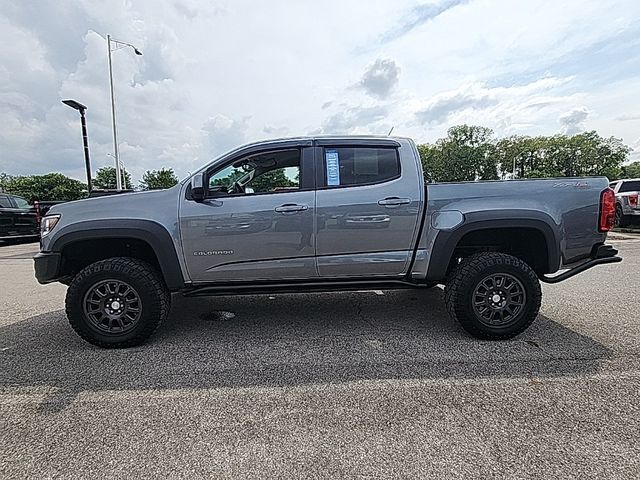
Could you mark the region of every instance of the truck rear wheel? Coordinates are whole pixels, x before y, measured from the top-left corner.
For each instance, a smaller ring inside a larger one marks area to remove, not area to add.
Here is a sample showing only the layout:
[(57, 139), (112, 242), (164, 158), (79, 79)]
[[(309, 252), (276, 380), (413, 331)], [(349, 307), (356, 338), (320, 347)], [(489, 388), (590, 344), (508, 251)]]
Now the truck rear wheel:
[(539, 281), (534, 271), (523, 261), (510, 255), (499, 253), (486, 252), (473, 255), (463, 260), (453, 271), (445, 288), (445, 301), (450, 316), (456, 319), (467, 332), (477, 338), (494, 340), (509, 339), (521, 333), (528, 328), (538, 315), (542, 295)]
[(122, 257), (116, 257), (96, 262), (81, 270), (72, 280), (66, 294), (66, 313), (71, 326), (83, 339), (95, 345), (106, 348), (121, 348), (134, 346), (142, 343), (151, 336), (167, 316), (170, 308), (170, 294), (156, 270), (149, 264), (137, 259)]

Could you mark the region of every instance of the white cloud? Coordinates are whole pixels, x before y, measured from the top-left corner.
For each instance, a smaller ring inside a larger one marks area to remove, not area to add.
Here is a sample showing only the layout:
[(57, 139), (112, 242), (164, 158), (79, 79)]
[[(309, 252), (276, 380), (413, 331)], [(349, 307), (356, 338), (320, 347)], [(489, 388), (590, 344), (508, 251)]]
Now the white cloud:
[(615, 120), (622, 121), (636, 121), (640, 120), (640, 114), (624, 114), (616, 117)]
[(580, 96), (564, 94), (564, 89), (572, 82), (571, 78), (545, 77), (526, 84), (507, 87), (492, 87), (480, 82), (469, 83), (452, 90), (441, 92), (427, 99), (412, 99), (408, 101), (405, 112), (414, 116), (417, 124), (432, 127), (463, 123), (470, 123), (489, 126), (502, 133), (508, 134), (519, 132), (527, 128), (534, 129), (540, 120), (551, 115), (557, 118), (562, 111), (579, 100)]
[(371, 132), (373, 124), (385, 119), (390, 107), (383, 105), (373, 105), (371, 106), (364, 106), (346, 107), (342, 110), (335, 113), (325, 119), (317, 133), (328, 134), (346, 134)]
[(589, 110), (583, 106), (581, 107), (572, 109), (559, 117), (559, 121), (562, 127), (562, 132), (568, 135), (572, 135), (585, 131), (584, 123), (589, 115)]
[(383, 99), (387, 98), (398, 83), (400, 72), (399, 66), (391, 59), (378, 59), (368, 66), (358, 85), (368, 94), (376, 98)]
[(398, 23), (393, 27), (381, 35), (379, 39), (380, 43), (386, 43), (394, 40), (407, 34), (416, 28), (436, 18), (454, 7), (467, 3), (470, 0), (439, 0), (434, 2), (423, 3), (415, 6), (403, 13)]
[(207, 134), (209, 148), (208, 153), (211, 158), (221, 154), (238, 146), (246, 142), (247, 138), (248, 122), (251, 117), (245, 117), (235, 120), (222, 115), (216, 115), (205, 122), (203, 126), (203, 131)]

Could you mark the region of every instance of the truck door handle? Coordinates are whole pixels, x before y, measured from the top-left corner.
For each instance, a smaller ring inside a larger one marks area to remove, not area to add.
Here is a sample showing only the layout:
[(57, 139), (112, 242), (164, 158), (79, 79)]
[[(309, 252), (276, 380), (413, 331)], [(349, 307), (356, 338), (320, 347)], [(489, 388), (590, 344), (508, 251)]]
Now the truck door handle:
[(391, 207), (409, 204), (411, 203), (411, 200), (407, 198), (391, 197), (387, 197), (387, 198), (377, 201), (379, 205), (387, 207)]
[(302, 211), (306, 211), (309, 207), (306, 205), (292, 204), (285, 204), (275, 208), (275, 211), (279, 213), (293, 213)]

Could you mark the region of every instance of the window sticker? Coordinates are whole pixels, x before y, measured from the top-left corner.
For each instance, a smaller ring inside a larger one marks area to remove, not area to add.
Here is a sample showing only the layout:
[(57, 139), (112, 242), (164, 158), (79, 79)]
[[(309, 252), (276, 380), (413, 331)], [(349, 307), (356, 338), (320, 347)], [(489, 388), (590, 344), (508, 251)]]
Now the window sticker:
[(325, 153), (326, 168), (327, 184), (329, 186), (340, 186), (340, 177), (339, 156), (337, 150), (326, 150)]

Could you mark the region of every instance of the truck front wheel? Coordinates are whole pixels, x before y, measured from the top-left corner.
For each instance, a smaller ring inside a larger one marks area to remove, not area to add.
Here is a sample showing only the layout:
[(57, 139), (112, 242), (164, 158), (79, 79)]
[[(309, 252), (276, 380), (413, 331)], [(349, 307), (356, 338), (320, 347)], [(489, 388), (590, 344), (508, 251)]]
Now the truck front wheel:
[(522, 260), (507, 254), (488, 252), (482, 252), (464, 259), (452, 272), (445, 289), (445, 301), (449, 314), (458, 321), (467, 332), (477, 338), (494, 340), (509, 339), (521, 333), (528, 328), (538, 315), (542, 295), (539, 281), (534, 271)]
[(66, 300), (66, 313), (71, 326), (83, 339), (95, 345), (106, 348), (119, 348), (135, 346), (142, 343), (153, 334), (167, 316), (170, 308), (170, 294), (156, 270), (149, 264), (137, 259), (122, 257), (115, 257), (96, 262), (84, 268), (72, 280), (67, 291)]

